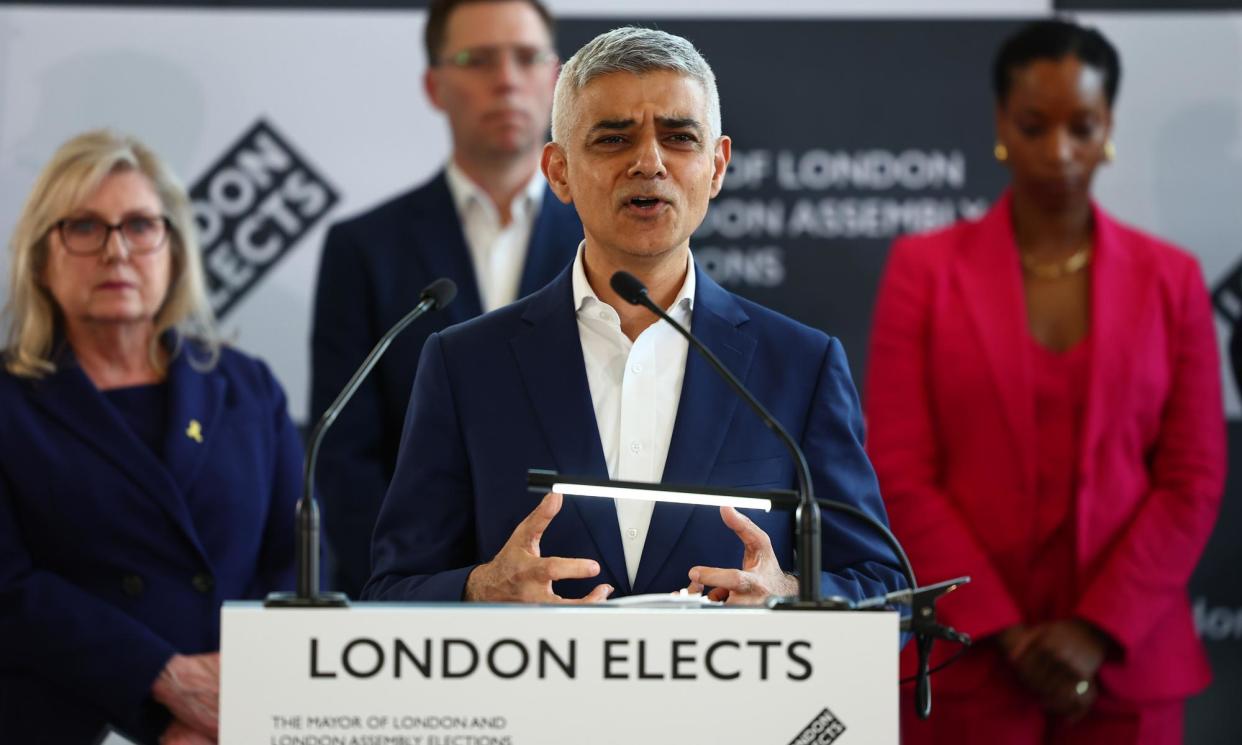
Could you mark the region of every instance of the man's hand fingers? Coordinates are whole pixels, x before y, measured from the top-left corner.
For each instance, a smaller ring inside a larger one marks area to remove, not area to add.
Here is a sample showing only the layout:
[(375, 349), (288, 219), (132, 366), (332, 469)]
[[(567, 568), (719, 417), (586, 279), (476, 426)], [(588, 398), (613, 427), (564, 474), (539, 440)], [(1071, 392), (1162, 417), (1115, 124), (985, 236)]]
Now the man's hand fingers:
[(565, 602), (575, 604), (586, 604), (603, 602), (610, 596), (614, 589), (611, 585), (605, 584), (599, 584), (587, 595), (579, 599), (566, 599)]
[(726, 602), (730, 596), (730, 592), (728, 589), (720, 587), (714, 587), (708, 594), (708, 599), (717, 602)]
[(538, 556), (538, 545), (543, 534), (553, 519), (558, 513), (563, 503), (563, 496), (555, 492), (547, 492), (539, 504), (515, 529), (512, 537), (521, 545), (532, 549), (534, 553)]
[(695, 595), (703, 593), (705, 589), (704, 585), (698, 582), (692, 580), (689, 584), (686, 589), (687, 594)]
[(753, 552), (760, 553), (764, 552), (771, 553), (772, 548), (769, 536), (750, 519), (733, 507), (721, 507), (720, 510), (722, 518), (726, 525), (738, 535), (746, 549)]
[(755, 589), (753, 576), (749, 573), (734, 569), (727, 569), (707, 567), (693, 567), (689, 574), (691, 580), (717, 589), (722, 588), (731, 592), (748, 593)]
[(596, 561), (588, 559), (577, 559), (554, 557), (540, 559), (534, 571), (537, 581), (555, 581), (563, 579), (576, 579), (593, 577), (599, 575), (600, 567)]

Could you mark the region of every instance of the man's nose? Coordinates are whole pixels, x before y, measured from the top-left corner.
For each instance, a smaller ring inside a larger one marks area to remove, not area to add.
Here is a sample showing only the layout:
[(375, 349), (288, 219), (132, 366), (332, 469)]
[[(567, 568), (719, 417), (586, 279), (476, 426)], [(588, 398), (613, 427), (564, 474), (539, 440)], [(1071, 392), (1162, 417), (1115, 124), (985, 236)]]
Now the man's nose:
[(496, 86), (506, 90), (515, 88), (518, 84), (523, 71), (515, 53), (511, 51), (503, 51), (499, 55), (493, 71), (493, 80)]
[(666, 176), (666, 171), (663, 161), (658, 139), (653, 133), (640, 138), (637, 144), (634, 161), (629, 170), (629, 175), (633, 176), (651, 178), (660, 178)]

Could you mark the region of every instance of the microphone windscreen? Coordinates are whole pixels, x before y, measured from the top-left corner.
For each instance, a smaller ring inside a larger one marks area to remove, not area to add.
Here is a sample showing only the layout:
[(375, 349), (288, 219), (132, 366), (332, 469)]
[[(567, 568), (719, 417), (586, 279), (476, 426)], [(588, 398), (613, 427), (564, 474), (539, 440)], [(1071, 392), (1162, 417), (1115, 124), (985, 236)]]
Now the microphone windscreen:
[(645, 285), (636, 277), (625, 271), (618, 271), (612, 275), (610, 282), (611, 287), (622, 299), (631, 304), (638, 305), (642, 302), (642, 298), (647, 292)]
[(439, 278), (430, 283), (421, 293), (420, 298), (433, 300), (435, 304), (435, 308), (440, 309), (446, 306), (455, 298), (457, 291), (456, 285), (451, 279), (445, 278)]

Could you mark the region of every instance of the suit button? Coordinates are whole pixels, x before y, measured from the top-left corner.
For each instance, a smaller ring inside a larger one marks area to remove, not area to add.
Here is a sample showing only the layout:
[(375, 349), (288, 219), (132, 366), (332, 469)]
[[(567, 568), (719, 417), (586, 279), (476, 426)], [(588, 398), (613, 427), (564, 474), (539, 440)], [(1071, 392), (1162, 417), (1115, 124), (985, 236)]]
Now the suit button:
[(123, 577), (121, 583), (122, 590), (124, 594), (131, 597), (135, 597), (140, 595), (144, 592), (145, 586), (144, 580), (139, 576), (130, 574)]
[(199, 592), (205, 594), (210, 593), (214, 588), (214, 581), (212, 577), (205, 573), (198, 573), (192, 579), (192, 586)]

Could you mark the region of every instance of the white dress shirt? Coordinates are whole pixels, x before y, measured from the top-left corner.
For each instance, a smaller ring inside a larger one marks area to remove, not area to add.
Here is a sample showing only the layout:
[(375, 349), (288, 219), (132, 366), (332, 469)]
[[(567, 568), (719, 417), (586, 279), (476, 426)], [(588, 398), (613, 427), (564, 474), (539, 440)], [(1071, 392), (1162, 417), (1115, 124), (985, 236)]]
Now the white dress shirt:
[[(688, 352), (688, 342), (666, 323), (658, 321), (647, 328), (633, 342), (623, 333), (617, 311), (599, 299), (586, 279), (583, 262), (584, 242), (580, 246), (573, 266), (572, 283), (579, 333), (599, 435), (610, 479), (657, 483), (661, 480), (677, 413)], [(615, 501), (629, 582), (634, 585), (654, 506), (652, 502), (619, 499)], [(690, 257), (685, 282), (668, 312), (677, 321), (689, 327), (696, 284), (693, 261)]]
[(514, 198), (510, 206), (510, 223), (501, 226), (499, 211), (487, 193), (471, 180), (454, 162), (450, 161), (446, 169), (446, 180), (460, 220), (471, 258), (483, 311), (487, 312), (513, 302), (517, 297), (531, 233), (541, 205), (546, 181), (538, 168), (529, 182)]

